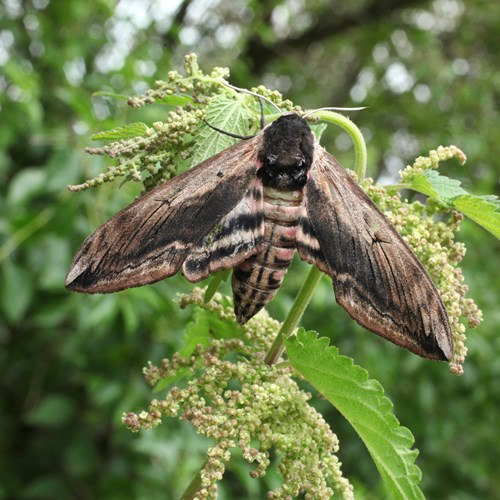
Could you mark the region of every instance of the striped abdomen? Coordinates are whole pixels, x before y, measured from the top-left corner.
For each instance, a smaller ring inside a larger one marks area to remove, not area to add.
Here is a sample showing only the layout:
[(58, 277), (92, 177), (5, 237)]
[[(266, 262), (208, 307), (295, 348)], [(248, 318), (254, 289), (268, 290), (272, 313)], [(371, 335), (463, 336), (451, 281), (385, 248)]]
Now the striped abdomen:
[(300, 217), (303, 194), (302, 190), (284, 191), (264, 186), (264, 239), (261, 251), (234, 268), (232, 283), (236, 317), (240, 323), (244, 323), (252, 317), (269, 301), (273, 298), (279, 288), (291, 262), (296, 248), (296, 239), (297, 225)]

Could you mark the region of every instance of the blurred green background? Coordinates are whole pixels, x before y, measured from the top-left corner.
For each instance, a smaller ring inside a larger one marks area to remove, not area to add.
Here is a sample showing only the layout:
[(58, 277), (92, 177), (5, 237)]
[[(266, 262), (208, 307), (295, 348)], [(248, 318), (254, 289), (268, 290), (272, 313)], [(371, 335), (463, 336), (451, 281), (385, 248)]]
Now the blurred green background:
[[(83, 153), (92, 133), (131, 121), (164, 121), (168, 109), (160, 105), (134, 112), (124, 102), (91, 95), (98, 90), (130, 95), (140, 94), (171, 69), (181, 69), (184, 54), (195, 51), (204, 70), (228, 65), (234, 85), (248, 87), (262, 83), (278, 90), (304, 108), (331, 106), (369, 106), (363, 112), (350, 113), (368, 140), (370, 176), (388, 181), (413, 158), (439, 145), (457, 144), (470, 159), (464, 168), (450, 161), (440, 172), (460, 180), (475, 194), (498, 193), (499, 157), (500, 58), (499, 53), (500, 11), (496, 2), (471, 0), (358, 0), (351, 2), (315, 0), (249, 0), (121, 1), (1, 0), (0, 11), (0, 498), (178, 498), (204, 459), (205, 443), (186, 425), (170, 420), (154, 431), (134, 436), (119, 423), (122, 411), (141, 410), (153, 396), (140, 375), (144, 364), (172, 354), (182, 341), (182, 330), (192, 311), (179, 311), (172, 300), (177, 292), (193, 288), (179, 277), (152, 286), (107, 296), (72, 295), (63, 288), (65, 273), (83, 238), (136, 194), (138, 186), (106, 186), (90, 192), (70, 194), (65, 187), (101, 172), (110, 161)], [(500, 373), (499, 242), (467, 220), (458, 236), (469, 247), (463, 266), (471, 294), (485, 313), (483, 325), (468, 334), (469, 355), (462, 378), (449, 375), (446, 365), (423, 360), (361, 330), (334, 302), (330, 281), (324, 277), (302, 324), (332, 338), (333, 342), (382, 382), (399, 418), (415, 435), (425, 495), (433, 499), (500, 498)], [(321, 401), (318, 405), (341, 440), (340, 456), (347, 476), (356, 484), (359, 498), (382, 498), (378, 475), (362, 443), (339, 415)], [(271, 472), (262, 483), (248, 479), (248, 467), (233, 459), (219, 498), (262, 498), (276, 479)], [(269, 308), (276, 318), (283, 319), (308, 269), (296, 261), (280, 292)], [(347, 167), (353, 162), (348, 137), (330, 128), (322, 141)]]

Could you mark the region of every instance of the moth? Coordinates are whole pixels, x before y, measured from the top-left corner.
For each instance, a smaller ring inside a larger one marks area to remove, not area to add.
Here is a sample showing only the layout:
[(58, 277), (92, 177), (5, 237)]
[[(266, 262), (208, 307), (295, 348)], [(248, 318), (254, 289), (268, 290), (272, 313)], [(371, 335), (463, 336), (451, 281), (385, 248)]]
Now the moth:
[(426, 358), (446, 361), (452, 357), (453, 347), (450, 324), (440, 295), (424, 268), (394, 227), (333, 156), (320, 146), (305, 119), (296, 114), (286, 114), (264, 128), (255, 136), (241, 141), (144, 195), (110, 219), (86, 239), (74, 259), (66, 278), (66, 287), (73, 291), (89, 293), (106, 293), (153, 283), (175, 274), (181, 267), (186, 280), (197, 282), (217, 271), (232, 268), (232, 285), (237, 322), (244, 324), (276, 295), (296, 250), (301, 259), (316, 266), (332, 278), (336, 300), (360, 325), (396, 344)]

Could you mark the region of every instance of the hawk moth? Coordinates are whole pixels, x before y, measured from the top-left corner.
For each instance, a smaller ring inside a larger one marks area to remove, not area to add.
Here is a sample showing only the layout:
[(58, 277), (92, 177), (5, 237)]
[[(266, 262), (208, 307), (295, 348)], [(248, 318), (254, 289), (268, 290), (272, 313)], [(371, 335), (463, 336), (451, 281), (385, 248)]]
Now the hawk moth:
[(296, 251), (301, 259), (313, 264), (332, 278), (336, 300), (360, 325), (400, 346), (429, 359), (450, 360), (453, 349), (450, 324), (441, 297), (426, 271), (397, 231), (339, 163), (319, 145), (305, 119), (296, 114), (286, 114), (263, 128), (259, 134), (241, 141), (144, 195), (110, 219), (86, 239), (74, 259), (66, 279), (67, 289), (89, 293), (107, 293), (152, 283), (174, 275), (181, 267), (186, 280), (196, 282), (219, 270), (233, 268), (232, 284), (236, 318), (242, 325), (256, 314), (276, 293)]

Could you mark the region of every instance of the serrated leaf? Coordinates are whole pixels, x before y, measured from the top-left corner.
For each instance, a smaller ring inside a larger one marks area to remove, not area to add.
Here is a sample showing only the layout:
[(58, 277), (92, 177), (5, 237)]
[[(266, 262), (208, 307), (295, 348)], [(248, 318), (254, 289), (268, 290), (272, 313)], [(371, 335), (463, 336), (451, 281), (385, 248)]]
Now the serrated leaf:
[[(242, 107), (241, 103), (224, 95), (219, 95), (213, 99), (207, 108), (205, 118), (206, 122), (215, 127), (231, 133), (245, 136), (249, 135), (248, 122), (250, 116), (250, 112)], [(214, 155), (236, 143), (238, 139), (226, 135), (211, 128), (205, 123), (199, 127), (196, 137), (196, 143), (193, 155), (191, 158), (191, 164), (195, 165)]]
[(129, 139), (138, 136), (143, 136), (150, 129), (145, 123), (141, 122), (135, 122), (119, 127), (105, 131), (100, 132), (91, 136), (92, 140), (98, 140), (113, 141), (125, 139)]
[(449, 208), (453, 208), (459, 211), (500, 239), (500, 204), (498, 200), (495, 196), (478, 196), (469, 194), (466, 190), (461, 187), (460, 181), (439, 175), (435, 170), (428, 170), (414, 177), (408, 187), (416, 191), (438, 200)]
[(452, 201), (455, 208), (488, 231), (496, 237), (500, 239), (500, 206), (496, 197), (488, 196), (476, 196), (467, 194), (455, 197)]
[(383, 388), (378, 381), (370, 379), (366, 370), (354, 364), (352, 359), (339, 354), (338, 349), (330, 346), (327, 338), (318, 338), (316, 332), (307, 332), (300, 328), (296, 337), (290, 337), (285, 341), (290, 364), (330, 402), (350, 423), (362, 439), (371, 455), (382, 477), (387, 491), (391, 498), (406, 499), (424, 499), (423, 494), (418, 485), (421, 478), (421, 471), (414, 463), (418, 453), (417, 449), (411, 449), (415, 439), (407, 428), (401, 426), (392, 412), (392, 403), (384, 394)]
[(427, 170), (420, 174), (415, 176), (412, 180), (409, 188), (433, 198), (434, 198), (449, 206), (452, 199), (463, 194), (469, 194), (461, 186), (460, 181), (443, 176), (434, 170)]

